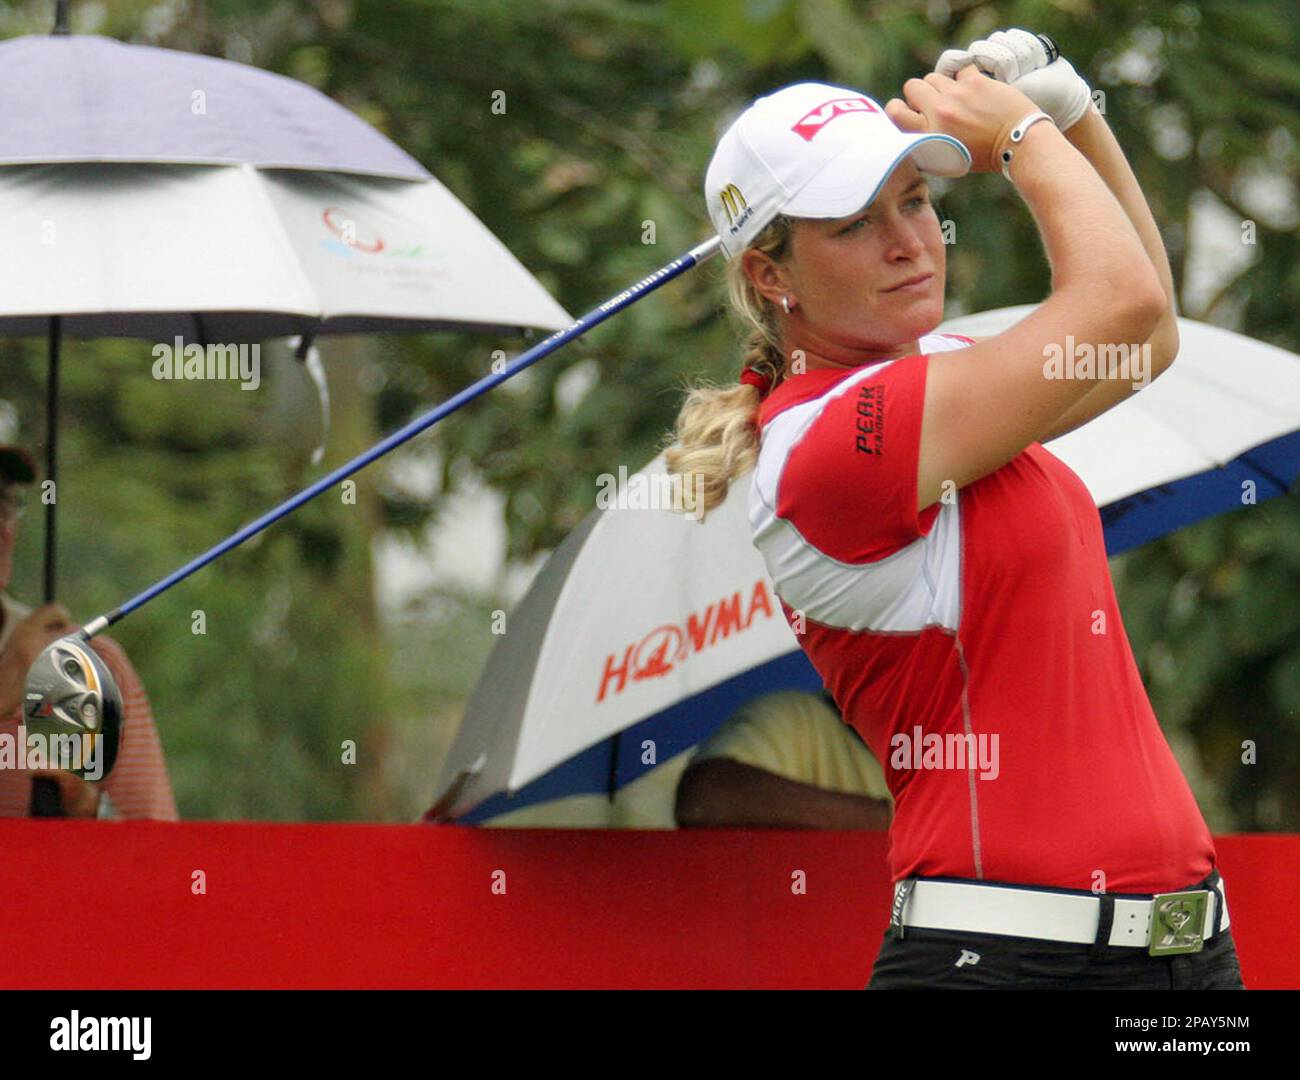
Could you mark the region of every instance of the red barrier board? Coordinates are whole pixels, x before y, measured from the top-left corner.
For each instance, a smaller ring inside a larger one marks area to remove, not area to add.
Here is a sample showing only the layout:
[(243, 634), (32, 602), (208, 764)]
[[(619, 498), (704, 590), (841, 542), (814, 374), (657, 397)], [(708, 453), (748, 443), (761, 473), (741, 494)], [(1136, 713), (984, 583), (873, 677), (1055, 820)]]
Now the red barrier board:
[[(883, 833), (767, 830), (614, 831), (480, 829), (456, 826), (301, 825), (0, 820), (0, 884), (7, 916), (0, 925), (0, 985), (11, 988), (470, 987), (864, 987), (887, 920), (889, 895)], [(1238, 835), (1215, 838), (1244, 977), (1248, 988), (1300, 988), (1300, 924), (1286, 914), (1300, 908), (1300, 836)]]

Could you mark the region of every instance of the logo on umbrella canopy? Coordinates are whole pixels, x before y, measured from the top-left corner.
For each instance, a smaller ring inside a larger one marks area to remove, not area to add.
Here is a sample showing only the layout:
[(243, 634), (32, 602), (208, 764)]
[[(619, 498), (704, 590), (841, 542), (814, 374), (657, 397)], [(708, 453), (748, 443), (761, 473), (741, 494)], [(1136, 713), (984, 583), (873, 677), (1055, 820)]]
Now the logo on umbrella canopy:
[(607, 654), (596, 699), (597, 703), (603, 701), (612, 684), (614, 694), (622, 693), (630, 678), (633, 682), (670, 675), (677, 664), (730, 636), (733, 630), (740, 632), (747, 630), (760, 610), (770, 618), (775, 615), (766, 582), (760, 578), (755, 584), (746, 609), (741, 591), (708, 606), (702, 614), (697, 611), (689, 614), (684, 623), (667, 623), (650, 630), (640, 641), (627, 646), (619, 664), (615, 653)]
[(332, 234), (341, 240), (348, 248), (366, 253), (377, 254), (385, 249), (385, 242), (375, 229), (362, 229), (354, 217), (341, 207), (326, 207), (322, 215), (323, 221)]

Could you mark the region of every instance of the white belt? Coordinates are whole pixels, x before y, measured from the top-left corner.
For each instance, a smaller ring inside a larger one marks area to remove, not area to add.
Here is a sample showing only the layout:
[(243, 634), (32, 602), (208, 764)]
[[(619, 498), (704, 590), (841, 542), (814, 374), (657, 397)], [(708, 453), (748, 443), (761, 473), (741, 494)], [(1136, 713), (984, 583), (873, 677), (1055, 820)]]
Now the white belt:
[[(915, 879), (901, 916), (904, 927), (972, 932), (1084, 944), (1095, 942), (1101, 913), (1101, 898), (1093, 895), (1050, 892), (990, 885)], [(1113, 946), (1147, 947), (1150, 943), (1153, 900), (1116, 898), (1114, 902), (1114, 919), (1107, 944)], [(1202, 937), (1207, 941), (1230, 924), (1221, 877), (1209, 892)], [(1221, 929), (1216, 918), (1221, 904), (1223, 916)], [(895, 884), (896, 901), (904, 881)]]

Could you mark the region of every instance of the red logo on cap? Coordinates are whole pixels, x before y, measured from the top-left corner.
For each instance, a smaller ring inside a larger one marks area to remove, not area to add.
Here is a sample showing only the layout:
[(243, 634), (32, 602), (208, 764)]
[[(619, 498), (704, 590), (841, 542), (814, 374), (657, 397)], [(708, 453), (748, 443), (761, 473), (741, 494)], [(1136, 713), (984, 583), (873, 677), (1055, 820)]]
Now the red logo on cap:
[(822, 128), (837, 116), (853, 112), (875, 112), (879, 111), (871, 101), (864, 97), (849, 97), (827, 101), (805, 115), (791, 130), (807, 141), (811, 141)]

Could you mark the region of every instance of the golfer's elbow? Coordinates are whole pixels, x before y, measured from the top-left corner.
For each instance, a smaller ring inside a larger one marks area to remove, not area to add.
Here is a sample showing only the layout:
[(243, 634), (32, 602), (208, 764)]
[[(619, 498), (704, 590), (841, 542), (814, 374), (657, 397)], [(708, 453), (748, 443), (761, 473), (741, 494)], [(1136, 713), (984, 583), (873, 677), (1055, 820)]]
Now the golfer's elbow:
[(1166, 317), (1160, 321), (1148, 342), (1151, 356), (1151, 379), (1155, 378), (1171, 367), (1177, 357), (1180, 346), (1180, 334), (1174, 309), (1169, 305)]
[(1134, 388), (1139, 389), (1149, 384), (1171, 367), (1177, 356), (1180, 345), (1179, 331), (1174, 309), (1166, 296), (1162, 295), (1163, 311), (1153, 326), (1144, 337), (1136, 338), (1143, 343), (1137, 349), (1133, 361), (1136, 365), (1136, 382)]
[(1170, 310), (1169, 297), (1153, 269), (1148, 267), (1148, 273), (1136, 274), (1120, 288), (1125, 296), (1122, 303), (1125, 316), (1143, 328), (1139, 341), (1148, 341), (1164, 322), (1173, 316)]
[[(1169, 299), (1153, 269), (1148, 263), (1145, 269), (1134, 269), (1109, 283), (1109, 297), (1107, 305), (1113, 314), (1113, 323), (1118, 341), (1150, 342), (1163, 322), (1171, 315)], [(1177, 343), (1175, 335), (1174, 348), (1176, 352)]]

